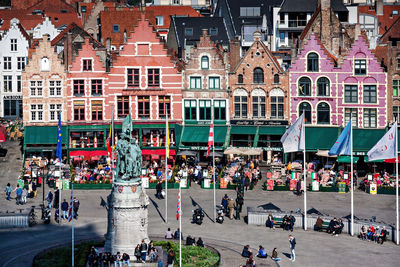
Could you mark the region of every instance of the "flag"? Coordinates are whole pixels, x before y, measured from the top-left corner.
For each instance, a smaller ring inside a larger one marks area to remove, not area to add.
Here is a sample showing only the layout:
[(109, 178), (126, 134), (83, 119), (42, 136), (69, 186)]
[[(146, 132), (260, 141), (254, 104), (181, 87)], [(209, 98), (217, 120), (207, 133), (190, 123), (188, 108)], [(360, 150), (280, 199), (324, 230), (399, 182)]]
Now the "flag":
[(303, 151), (305, 150), (305, 145), (304, 126), (303, 128), (304, 120), (304, 114), (302, 114), (292, 125), (284, 134), (281, 138), (282, 146), (283, 144), (284, 153)]
[(178, 195), (177, 211), (176, 215), (176, 219), (179, 220), (180, 213), (180, 209), (181, 193), (181, 188), (179, 188)]
[(397, 129), (397, 121), (396, 121), (391, 128), (376, 144), (372, 149), (368, 151), (367, 156), (368, 154), (368, 160), (371, 161), (376, 160), (391, 159), (396, 158), (397, 151), (396, 147)]
[(168, 120), (168, 114), (166, 114), (166, 159), (170, 158), (169, 157), (169, 153), (170, 147), (169, 149), (170, 143), (169, 127)]
[(213, 121), (211, 121), (209, 136), (208, 143), (208, 147), (207, 156), (205, 157), (209, 157), (211, 152), (211, 149), (214, 144), (214, 132)]
[(71, 190), (71, 195), (69, 208), (68, 217), (68, 222), (71, 222), (73, 215), (73, 190)]
[(111, 141), (112, 133), (112, 124), (110, 124), (110, 128), (109, 135), (107, 139), (107, 150), (109, 157), (112, 157), (112, 145), (111, 143), (112, 139)]
[(56, 156), (57, 156), (61, 164), (62, 158), (62, 142), (61, 125), (61, 112), (58, 112), (58, 126), (57, 143)]
[(352, 137), (351, 135), (352, 127), (351, 120), (350, 120), (332, 147), (328, 153), (330, 156), (333, 155), (351, 155), (351, 141)]

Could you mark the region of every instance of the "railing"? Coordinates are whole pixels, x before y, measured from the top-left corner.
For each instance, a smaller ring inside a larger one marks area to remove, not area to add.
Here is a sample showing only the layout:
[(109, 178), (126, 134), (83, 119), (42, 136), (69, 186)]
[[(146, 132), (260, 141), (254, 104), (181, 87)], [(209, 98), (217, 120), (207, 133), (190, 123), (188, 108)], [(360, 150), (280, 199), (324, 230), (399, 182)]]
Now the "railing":
[(305, 27), (307, 23), (307, 20), (289, 20), (288, 23), (288, 27), (293, 28), (301, 27)]

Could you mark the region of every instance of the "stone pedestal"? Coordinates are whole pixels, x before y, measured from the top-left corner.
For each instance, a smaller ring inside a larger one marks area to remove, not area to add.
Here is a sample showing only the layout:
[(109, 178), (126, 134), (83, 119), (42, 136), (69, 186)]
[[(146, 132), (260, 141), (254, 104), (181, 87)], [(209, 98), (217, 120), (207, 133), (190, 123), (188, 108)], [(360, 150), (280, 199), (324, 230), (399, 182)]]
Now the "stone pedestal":
[(105, 251), (110, 252), (114, 255), (119, 251), (121, 254), (128, 253), (132, 259), (133, 258), (136, 245), (141, 243), (144, 238), (147, 244), (148, 240), (148, 234), (147, 230), (148, 226), (148, 209), (149, 199), (141, 185), (141, 180), (137, 181), (122, 181), (114, 182), (111, 193), (108, 197), (108, 223), (105, 247)]

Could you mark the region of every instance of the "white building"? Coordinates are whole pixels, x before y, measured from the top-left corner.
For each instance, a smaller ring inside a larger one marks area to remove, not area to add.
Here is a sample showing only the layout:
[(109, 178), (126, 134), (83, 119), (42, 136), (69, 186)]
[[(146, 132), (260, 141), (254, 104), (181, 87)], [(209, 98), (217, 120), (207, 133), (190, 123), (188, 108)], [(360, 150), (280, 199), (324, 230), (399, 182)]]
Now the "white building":
[(53, 40), (60, 32), (53, 24), (49, 18), (50, 17), (45, 17), (45, 20), (41, 23), (36, 26), (33, 30), (33, 39), (40, 39), (46, 34), (50, 36), (50, 40)]
[(0, 117), (8, 118), (9, 119), (22, 118), (22, 83), (21, 74), (24, 69), (27, 62), (29, 43), (29, 37), (25, 30), (16, 18), (13, 18), (10, 22), (10, 27), (8, 31), (4, 33), (0, 42)]

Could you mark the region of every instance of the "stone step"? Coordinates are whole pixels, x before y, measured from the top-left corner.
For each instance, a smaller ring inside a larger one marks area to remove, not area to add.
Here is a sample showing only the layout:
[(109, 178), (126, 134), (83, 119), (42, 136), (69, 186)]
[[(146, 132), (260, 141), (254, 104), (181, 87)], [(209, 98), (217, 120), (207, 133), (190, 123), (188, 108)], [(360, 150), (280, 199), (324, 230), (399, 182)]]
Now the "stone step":
[(158, 267), (158, 263), (139, 263), (132, 261), (130, 262), (130, 266), (145, 267)]

